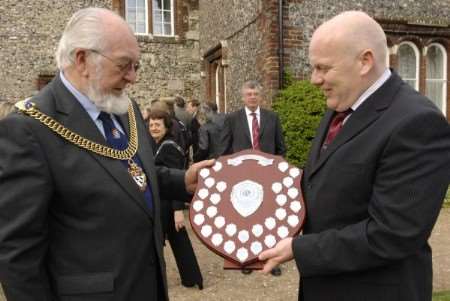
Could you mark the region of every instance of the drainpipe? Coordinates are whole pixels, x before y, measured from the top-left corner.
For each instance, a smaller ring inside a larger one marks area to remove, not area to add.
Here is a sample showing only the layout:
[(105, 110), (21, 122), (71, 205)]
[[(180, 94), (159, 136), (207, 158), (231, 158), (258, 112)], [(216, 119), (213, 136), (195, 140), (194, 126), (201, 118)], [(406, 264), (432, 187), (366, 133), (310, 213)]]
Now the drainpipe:
[(278, 46), (279, 66), (279, 89), (281, 90), (283, 86), (284, 68), (284, 64), (283, 59), (284, 55), (283, 36), (283, 0), (278, 0), (278, 25), (279, 29), (278, 34), (279, 32)]

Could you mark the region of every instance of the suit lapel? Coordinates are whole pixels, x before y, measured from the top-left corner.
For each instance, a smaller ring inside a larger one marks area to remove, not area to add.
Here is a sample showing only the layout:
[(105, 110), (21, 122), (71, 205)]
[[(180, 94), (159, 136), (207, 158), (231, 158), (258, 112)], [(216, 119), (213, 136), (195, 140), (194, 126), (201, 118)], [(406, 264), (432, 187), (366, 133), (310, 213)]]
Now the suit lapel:
[(261, 142), (265, 128), (267, 127), (267, 123), (269, 122), (268, 113), (268, 112), (263, 109), (260, 109), (260, 120), (259, 125), (260, 129), (259, 134), (259, 141)]
[(319, 138), (314, 144), (313, 151), (311, 159), (313, 163), (311, 169), (310, 176), (317, 172), (334, 152), (347, 142), (356, 136), (379, 118), (384, 110), (392, 103), (394, 95), (403, 81), (393, 72), (390, 78), (355, 111), (346, 122), (341, 130), (334, 140), (324, 152), (320, 154), (321, 145), (328, 128), (328, 126), (333, 115), (333, 111), (328, 111), (324, 117), (324, 123), (320, 129)]
[[(88, 114), (81, 105), (63, 84), (58, 76), (54, 81), (53, 91), (57, 100), (57, 110), (60, 114), (59, 120), (64, 126), (83, 137), (103, 145), (107, 145), (105, 139)], [(133, 201), (137, 203), (151, 218), (152, 214), (146, 205), (143, 193), (139, 189), (127, 171), (127, 169), (121, 161), (96, 154), (90, 151), (86, 151), (95, 159), (116, 182), (121, 187), (132, 197)], [(125, 117), (124, 129), (128, 132), (128, 117)], [(124, 119), (120, 116), (122, 123)]]
[(330, 123), (333, 116), (333, 111), (331, 110), (327, 110), (323, 118), (322, 119), (317, 131), (316, 136), (311, 147), (308, 163), (307, 167), (306, 165), (306, 170), (311, 169), (315, 166), (316, 166), (318, 160), (319, 160), (322, 143), (324, 140), (327, 133), (328, 127)]
[(250, 145), (252, 145), (251, 135), (250, 133), (251, 129), (249, 127), (248, 121), (246, 113), (245, 108), (241, 110), (239, 114), (240, 114), (240, 118), (239, 119), (241, 123), (241, 128), (245, 129), (244, 132), (248, 141), (249, 141)]

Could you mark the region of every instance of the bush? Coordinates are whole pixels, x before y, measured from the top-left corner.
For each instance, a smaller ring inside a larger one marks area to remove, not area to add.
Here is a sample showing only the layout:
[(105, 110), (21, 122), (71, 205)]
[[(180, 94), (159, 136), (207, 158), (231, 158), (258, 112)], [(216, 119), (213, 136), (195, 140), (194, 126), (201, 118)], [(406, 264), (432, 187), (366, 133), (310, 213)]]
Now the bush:
[(308, 81), (292, 81), (287, 87), (281, 90), (273, 103), (273, 109), (279, 114), (283, 129), (284, 136), (287, 148), (287, 160), (292, 164), (303, 167), (306, 161), (309, 150), (317, 128), (326, 108), (324, 96), (320, 90)]

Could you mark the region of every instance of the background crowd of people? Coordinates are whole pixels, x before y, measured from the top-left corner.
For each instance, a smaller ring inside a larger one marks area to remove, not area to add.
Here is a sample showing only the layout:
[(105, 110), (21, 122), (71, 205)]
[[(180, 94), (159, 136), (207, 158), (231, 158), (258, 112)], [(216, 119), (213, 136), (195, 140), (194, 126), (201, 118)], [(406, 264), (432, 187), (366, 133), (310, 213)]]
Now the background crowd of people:
[[(167, 167), (185, 169), (192, 163), (215, 158), (247, 149), (253, 149), (277, 155), (284, 156), (286, 150), (280, 121), (276, 113), (260, 107), (263, 99), (262, 86), (256, 81), (246, 81), (242, 86), (241, 92), (243, 108), (231, 114), (218, 113), (216, 103), (208, 101), (200, 102), (196, 99), (191, 99), (186, 102), (180, 95), (172, 99), (152, 101), (150, 106), (144, 108), (142, 113), (152, 139), (155, 163)], [(185, 220), (183, 212), (187, 205), (182, 201), (175, 200), (171, 202), (162, 202), (162, 223), (165, 237), (170, 243), (180, 275), (181, 283), (185, 286), (192, 286), (197, 285), (201, 290), (203, 282), (201, 272), (185, 227)], [(281, 270), (278, 266), (270, 272), (275, 276), (281, 275)], [(243, 274), (248, 274), (253, 271), (249, 269), (242, 269)]]

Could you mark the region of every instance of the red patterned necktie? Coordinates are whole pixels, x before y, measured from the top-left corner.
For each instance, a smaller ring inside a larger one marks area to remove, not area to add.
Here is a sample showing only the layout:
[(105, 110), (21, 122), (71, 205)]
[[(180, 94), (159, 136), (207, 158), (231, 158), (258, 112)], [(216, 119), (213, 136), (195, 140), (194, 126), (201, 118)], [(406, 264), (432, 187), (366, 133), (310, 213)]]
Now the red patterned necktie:
[(252, 121), (252, 132), (253, 142), (252, 140), (253, 149), (258, 150), (260, 150), (259, 135), (259, 126), (257, 117), (255, 112), (254, 112), (250, 114), (253, 118)]
[(333, 118), (330, 124), (326, 138), (322, 146), (322, 151), (326, 150), (329, 145), (330, 145), (341, 129), (343, 125), (343, 123), (346, 117), (354, 111), (351, 108), (343, 112), (337, 112)]

